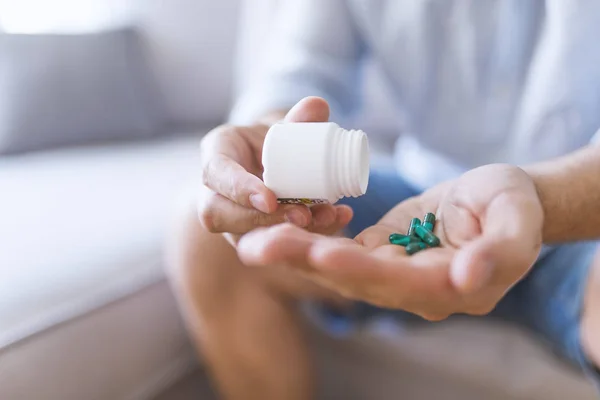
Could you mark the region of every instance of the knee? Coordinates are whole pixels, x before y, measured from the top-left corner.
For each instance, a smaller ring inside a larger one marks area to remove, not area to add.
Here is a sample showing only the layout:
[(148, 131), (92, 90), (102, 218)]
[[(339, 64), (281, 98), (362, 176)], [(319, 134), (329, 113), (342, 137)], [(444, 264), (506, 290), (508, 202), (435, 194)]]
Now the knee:
[(166, 272), (168, 277), (175, 282), (186, 281), (185, 277), (195, 270), (191, 264), (197, 261), (199, 251), (198, 246), (202, 244), (203, 228), (197, 220), (195, 209), (195, 205), (191, 197), (177, 204), (173, 215), (167, 230), (166, 241)]
[(189, 306), (206, 316), (209, 313), (216, 316), (223, 315), (224, 308), (229, 311), (241, 305), (245, 308), (252, 302), (252, 298), (267, 295), (275, 301), (282, 302), (294, 301), (304, 297), (316, 298), (335, 303), (345, 302), (340, 296), (309, 281), (283, 268), (247, 268), (241, 262), (234, 247), (220, 234), (211, 233), (203, 227), (199, 220), (194, 200), (179, 205), (168, 235), (167, 254), (167, 273), (177, 296), (185, 307)]
[(600, 367), (600, 250), (598, 252), (590, 273), (590, 279), (586, 288), (584, 310), (582, 320), (582, 328), (581, 330), (583, 346), (589, 359), (594, 362), (597, 367)]
[(211, 304), (219, 304), (219, 297), (228, 293), (227, 286), (233, 282), (234, 265), (237, 259), (235, 249), (220, 235), (211, 233), (205, 230), (200, 223), (197, 215), (195, 203), (190, 200), (178, 205), (167, 234), (166, 255), (166, 273), (177, 296), (186, 303), (192, 303), (194, 307), (212, 307)]

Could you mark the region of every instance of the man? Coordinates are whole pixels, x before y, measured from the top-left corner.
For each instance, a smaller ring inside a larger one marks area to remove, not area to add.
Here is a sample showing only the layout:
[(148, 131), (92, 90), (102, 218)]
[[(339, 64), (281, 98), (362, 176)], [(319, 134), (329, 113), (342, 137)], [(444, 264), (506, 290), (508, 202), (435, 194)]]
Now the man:
[[(299, 325), (297, 300), (316, 299), (338, 312), (359, 308), (361, 319), (379, 313), (411, 313), (435, 322), (456, 313), (483, 315), (490, 313), (524, 324), (552, 343), (598, 383), (600, 359), (600, 258), (595, 240), (600, 237), (600, 146), (590, 145), (600, 125), (600, 52), (596, 43), (600, 30), (600, 2), (553, 0), (449, 1), (285, 0), (271, 36), (277, 38), (267, 64), (269, 74), (238, 101), (230, 124), (215, 129), (202, 141), (203, 189), (197, 204), (182, 216), (174, 247), (174, 280), (189, 327), (226, 399), (310, 399), (313, 391), (310, 361)], [(347, 199), (334, 206), (277, 206), (275, 195), (262, 184), (261, 149), (268, 126), (277, 121), (328, 121), (331, 106), (336, 118), (353, 113), (360, 103), (359, 83), (361, 62), (367, 55), (379, 59), (399, 107), (408, 117), (408, 131), (400, 134), (396, 148), (396, 171), (373, 171), (367, 194), (359, 199)], [(400, 247), (387, 244), (388, 234), (405, 230), (410, 218), (431, 211), (440, 217), (436, 230), (444, 246), (407, 257)], [(345, 230), (353, 240), (333, 236)]]

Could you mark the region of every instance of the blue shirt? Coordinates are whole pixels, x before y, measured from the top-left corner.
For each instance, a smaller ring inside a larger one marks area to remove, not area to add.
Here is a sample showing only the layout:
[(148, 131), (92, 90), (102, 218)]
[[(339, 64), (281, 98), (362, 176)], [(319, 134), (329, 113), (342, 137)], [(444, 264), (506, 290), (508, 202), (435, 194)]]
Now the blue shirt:
[(361, 105), (362, 62), (368, 57), (375, 57), (382, 68), (386, 84), (390, 87), (398, 113), (407, 117), (406, 129), (398, 133), (395, 157), (398, 170), (409, 182), (424, 188), (483, 164), (504, 162), (521, 165), (562, 155), (588, 144), (600, 126), (600, 1), (586, 0), (345, 0), (286, 0), (282, 2), (271, 32), (273, 43), (265, 64), (265, 78), (255, 82), (239, 99), (232, 112), (232, 122), (246, 123), (268, 110), (288, 108), (304, 96), (319, 95), (330, 101), (335, 115), (341, 116), (354, 113)]

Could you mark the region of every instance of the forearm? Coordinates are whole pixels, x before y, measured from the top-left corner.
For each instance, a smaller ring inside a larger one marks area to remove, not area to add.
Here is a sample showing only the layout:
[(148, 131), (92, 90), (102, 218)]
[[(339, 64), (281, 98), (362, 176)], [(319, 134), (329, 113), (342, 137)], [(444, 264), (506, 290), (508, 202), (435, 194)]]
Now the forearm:
[(533, 179), (537, 188), (544, 211), (545, 217), (543, 231), (543, 239), (545, 243), (581, 240), (600, 238), (600, 145), (590, 145), (577, 151), (562, 157), (523, 168)]

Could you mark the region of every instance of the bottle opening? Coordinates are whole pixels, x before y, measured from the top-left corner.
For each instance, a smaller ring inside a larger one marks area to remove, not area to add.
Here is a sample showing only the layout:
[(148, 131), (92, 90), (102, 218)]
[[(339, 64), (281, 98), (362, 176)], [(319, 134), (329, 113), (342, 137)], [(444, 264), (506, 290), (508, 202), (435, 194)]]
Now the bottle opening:
[(360, 148), (360, 190), (362, 194), (366, 193), (368, 187), (370, 166), (370, 154), (369, 150), (368, 139), (366, 135), (363, 135), (361, 139)]

